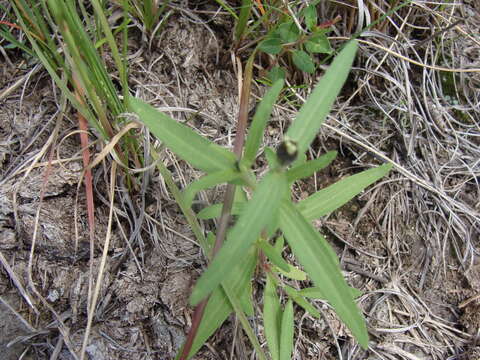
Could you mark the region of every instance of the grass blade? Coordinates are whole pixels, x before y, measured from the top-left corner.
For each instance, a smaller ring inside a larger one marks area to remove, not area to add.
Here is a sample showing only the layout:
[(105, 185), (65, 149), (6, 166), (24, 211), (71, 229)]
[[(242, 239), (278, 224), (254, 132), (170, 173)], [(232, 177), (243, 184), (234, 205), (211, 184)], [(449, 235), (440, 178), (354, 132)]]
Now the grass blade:
[(350, 289), (342, 275), (336, 255), (334, 251), (326, 241), (291, 203), (284, 202), (280, 210), (280, 226), (293, 252), (313, 281), (316, 286), (321, 287), (325, 294), (327, 299), (343, 322), (347, 325), (361, 346), (365, 348), (368, 346), (368, 334), (366, 328), (365, 322), (351, 295)]
[(385, 164), (378, 167), (364, 171), (358, 174), (353, 175), (339, 181), (317, 192), (304, 200), (300, 201), (297, 205), (298, 210), (309, 220), (314, 220), (331, 212), (343, 205), (366, 188), (381, 178), (389, 172), (392, 167), (392, 164)]
[(357, 49), (357, 42), (351, 41), (345, 47), (336, 57), (327, 71), (323, 76), (304, 105), (303, 105), (296, 118), (288, 130), (285, 136), (297, 142), (298, 153), (303, 154), (308, 148), (310, 144), (315, 137), (323, 121), (330, 110), (348, 75)]
[(237, 42), (239, 41), (243, 38), (245, 31), (247, 27), (247, 24), (253, 3), (252, 4), (252, 0), (242, 0), (242, 3), (240, 12), (235, 28), (235, 39)]
[(158, 111), (150, 105), (134, 97), (129, 97), (128, 104), (129, 110), (137, 114), (142, 122), (150, 129), (150, 131), (178, 156), (188, 162), (193, 166), (208, 173), (230, 169), (235, 169), (236, 158), (234, 154), (202, 137), (198, 134), (188, 127), (176, 121), (165, 114)]
[(276, 292), (276, 286), (274, 281), (268, 273), (264, 293), (264, 310), (263, 314), (265, 337), (266, 338), (272, 360), (280, 360), (280, 337), (282, 316), (281, 311), (280, 301)]
[(277, 216), (275, 209), (278, 209), (287, 192), (288, 187), (285, 174), (278, 172), (269, 172), (262, 180), (255, 191), (250, 201), (246, 204), (245, 209), (240, 216), (237, 222), (229, 234), (226, 242), (207, 269), (198, 281), (193, 291), (189, 302), (194, 305), (199, 302), (221, 283), (234, 266), (242, 261), (248, 248), (257, 240), (261, 232), (267, 224), (274, 222)]

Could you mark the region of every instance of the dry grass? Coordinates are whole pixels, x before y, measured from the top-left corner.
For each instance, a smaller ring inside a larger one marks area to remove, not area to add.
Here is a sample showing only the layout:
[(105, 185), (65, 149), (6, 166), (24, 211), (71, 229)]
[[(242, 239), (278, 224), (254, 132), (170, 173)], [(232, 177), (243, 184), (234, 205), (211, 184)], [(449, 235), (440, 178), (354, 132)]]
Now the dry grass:
[[(396, 172), (355, 201), (318, 223), (338, 250), (349, 282), (365, 292), (359, 301), (367, 317), (372, 340), (368, 353), (358, 348), (324, 302), (315, 303), (324, 316), (321, 322), (305, 314), (296, 321), (296, 359), (479, 359), (479, 306), (480, 162), (480, 44), (478, 37), (480, 14), (472, 1), (454, 4), (414, 2), (367, 31), (361, 38), (361, 49), (352, 76), (310, 155), (339, 147), (342, 156), (330, 171), (298, 186), (298, 198), (328, 182), (379, 161), (393, 161)], [(73, 209), (76, 186), (71, 184), (71, 176), (78, 180), (79, 147), (69, 135), (73, 130), (68, 119), (56, 115), (62, 106), (37, 67), (8, 76), (13, 70), (7, 61), (2, 67), (0, 156), (2, 160), (0, 202), (0, 290), (1, 302), (28, 328), (7, 341), (13, 344), (23, 342), (33, 358), (68, 359), (77, 356), (87, 328), (87, 285), (94, 282), (81, 248), (89, 232), (81, 219), (85, 214), (80, 194), (78, 217), (79, 236), (65, 239), (65, 233), (48, 233), (49, 226), (61, 226), (41, 216), (39, 198), (44, 198), (42, 208), (51, 210), (57, 197), (70, 199)], [(88, 312), (92, 327), (86, 351), (94, 359), (164, 359), (172, 356), (190, 322), (190, 313), (185, 300), (204, 260), (163, 181), (148, 163), (141, 171), (142, 180), (136, 195), (129, 194), (121, 178), (116, 186), (114, 206), (109, 177), (110, 165), (106, 161), (96, 169), (94, 182), (99, 211), (95, 268), (105, 272), (104, 280), (98, 283), (98, 308)], [(221, 30), (228, 19), (213, 3), (191, 10), (179, 4), (171, 4), (174, 13), (159, 36), (137, 51), (132, 50), (130, 84), (133, 91), (179, 120), (191, 122), (204, 136), (231, 148), (238, 105), (235, 68), (222, 48), (229, 45)], [(321, 4), (326, 20), (340, 13), (346, 20), (337, 24), (334, 44), (379, 17), (385, 9), (381, 2), (331, 2)], [(251, 358), (249, 345), (233, 324), (218, 333), (198, 358)], [(289, 102), (277, 106), (264, 144), (277, 145), (295, 110)], [(165, 150), (162, 159), (181, 188), (200, 175)], [(201, 193), (199, 205), (220, 200), (222, 190)], [(58, 178), (52, 186), (42, 182), (49, 163)], [(48, 151), (52, 143), (61, 143), (58, 155), (49, 162)], [(146, 132), (139, 134), (147, 156), (152, 140)], [(293, 90), (297, 102), (305, 101), (309, 89)], [(103, 267), (98, 264), (103, 250), (110, 255)], [(310, 87), (316, 79), (302, 76), (302, 81)], [(261, 323), (251, 320), (262, 340)], [(34, 126), (39, 136), (21, 130)], [(34, 230), (38, 235), (36, 248), (31, 244)], [(17, 295), (15, 302), (7, 301), (7, 296)], [(47, 116), (35, 117), (39, 109)], [(34, 94), (42, 87), (43, 97)], [(107, 218), (115, 223), (107, 227)]]

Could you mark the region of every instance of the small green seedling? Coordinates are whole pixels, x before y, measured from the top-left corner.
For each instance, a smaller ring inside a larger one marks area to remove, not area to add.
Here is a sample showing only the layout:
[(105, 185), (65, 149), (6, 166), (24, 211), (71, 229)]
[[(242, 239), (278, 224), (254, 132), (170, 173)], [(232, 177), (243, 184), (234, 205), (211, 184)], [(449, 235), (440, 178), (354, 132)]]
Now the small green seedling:
[[(317, 24), (318, 20), (316, 6), (312, 4), (303, 9), (299, 16), (302, 18), (306, 29), (299, 29), (298, 25), (291, 18), (287, 17), (276, 27), (269, 32), (265, 38), (259, 45), (259, 50), (272, 55), (281, 56), (288, 53), (293, 63), (299, 70), (309, 73), (314, 73), (316, 67), (314, 59), (315, 54), (331, 54), (333, 51), (327, 36), (328, 30), (327, 26)], [(272, 74), (271, 78), (276, 77)]]
[[(355, 303), (356, 292), (346, 282), (342, 275), (336, 253), (310, 222), (330, 212), (344, 204), (368, 186), (387, 174), (391, 167), (387, 164), (361, 172), (325, 188), (298, 203), (291, 201), (290, 188), (292, 183), (313, 174), (328, 165), (335, 158), (336, 152), (330, 152), (315, 160), (305, 161), (303, 155), (313, 141), (344, 83), (350, 70), (357, 48), (356, 41), (350, 41), (334, 60), (284, 136), (284, 141), (276, 151), (266, 150), (271, 169), (258, 181), (251, 170), (255, 162), (263, 133), (273, 106), (283, 87), (283, 79), (276, 80), (260, 103), (251, 125), (244, 149), (244, 155), (239, 161), (232, 152), (213, 143), (137, 98), (128, 98), (128, 106), (162, 143), (181, 158), (207, 175), (190, 185), (182, 195), (188, 205), (199, 190), (225, 182), (238, 186), (232, 210), (237, 218), (227, 235), (227, 239), (196, 284), (189, 299), (194, 306), (207, 299), (204, 315), (192, 344), (188, 344), (188, 355), (181, 358), (191, 358), (234, 310), (248, 334), (252, 334), (245, 316), (253, 315), (251, 280), (262, 251), (269, 262), (260, 267), (266, 271), (263, 320), (266, 338), (272, 360), (289, 360), (293, 351), (294, 329), (293, 302), (316, 317), (321, 316), (307, 298), (322, 298), (329, 303), (363, 348), (368, 347), (368, 335), (364, 318)], [(297, 41), (297, 34), (290, 25), (283, 24), (275, 33), (281, 44)], [(280, 276), (303, 280), (307, 277), (314, 283), (314, 288), (298, 290), (284, 284)], [(289, 264), (282, 256), (283, 248), (288, 245), (305, 272)], [(220, 204), (215, 204), (197, 214), (204, 219), (220, 215)], [(257, 340), (248, 335), (259, 357), (265, 358)], [(306, 12), (305, 17), (311, 29), (314, 25), (314, 16)], [(287, 299), (283, 310), (277, 290)], [(247, 187), (253, 194), (248, 201), (244, 191)], [(208, 245), (204, 245), (205, 254), (211, 254)]]

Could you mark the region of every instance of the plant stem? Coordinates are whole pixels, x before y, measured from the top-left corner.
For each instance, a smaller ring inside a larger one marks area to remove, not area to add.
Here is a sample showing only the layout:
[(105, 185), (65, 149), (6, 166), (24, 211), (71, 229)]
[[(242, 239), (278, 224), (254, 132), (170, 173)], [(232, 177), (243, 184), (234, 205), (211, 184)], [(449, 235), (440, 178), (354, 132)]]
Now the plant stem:
[[(253, 63), (255, 51), (249, 58), (245, 67), (244, 79), (241, 90), (237, 128), (234, 144), (234, 152), (239, 162), (241, 158), (245, 139), (248, 116), (248, 106), (251, 86)], [(217, 228), (215, 244), (212, 253), (212, 260), (220, 249), (224, 241), (230, 221), (235, 191), (235, 185), (228, 183), (224, 199), (222, 209)], [(207, 297), (197, 305), (194, 311), (191, 328), (189, 332), (179, 360), (186, 360), (189, 354), (200, 324), (203, 317), (205, 308), (209, 298)], [(230, 301), (233, 301), (229, 295), (234, 296), (233, 293), (227, 290), (227, 295)], [(261, 358), (265, 358), (260, 348), (257, 349)], [(245, 320), (244, 316), (239, 319)], [(243, 320), (241, 325), (245, 325)], [(232, 304), (235, 310), (236, 307)]]

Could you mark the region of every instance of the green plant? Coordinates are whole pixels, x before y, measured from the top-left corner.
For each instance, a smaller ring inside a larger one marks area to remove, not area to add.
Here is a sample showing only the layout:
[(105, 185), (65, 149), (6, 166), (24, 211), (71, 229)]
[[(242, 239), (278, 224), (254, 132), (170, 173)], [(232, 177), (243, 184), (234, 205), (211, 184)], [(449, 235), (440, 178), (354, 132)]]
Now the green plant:
[[(259, 260), (268, 277), (264, 292), (264, 318), (265, 332), (272, 359), (290, 359), (293, 341), (293, 301), (317, 318), (318, 312), (305, 297), (318, 297), (327, 300), (363, 348), (368, 347), (368, 336), (364, 320), (354, 301), (358, 292), (348, 286), (341, 273), (335, 251), (309, 222), (334, 210), (386, 174), (392, 166), (388, 164), (367, 170), (331, 185), (296, 204), (290, 199), (290, 187), (293, 182), (309, 176), (327, 166), (335, 157), (335, 152), (329, 152), (318, 159), (307, 161), (303, 155), (315, 137), (348, 75), (357, 47), (353, 40), (337, 56), (285, 134), (284, 140), (277, 150), (266, 149), (265, 153), (271, 169), (258, 181), (251, 170), (256, 158), (264, 130), (273, 106), (283, 87), (283, 79), (276, 80), (259, 105), (245, 143), (242, 132), (237, 132), (237, 139), (233, 153), (213, 143), (137, 98), (128, 97), (128, 106), (161, 142), (181, 158), (207, 174), (181, 192), (171, 180), (167, 182), (194, 231), (210, 263), (193, 290), (190, 301), (196, 307), (191, 334), (178, 358), (182, 359), (191, 358), (214, 331), (221, 325), (231, 312), (235, 311), (259, 357), (266, 358), (246, 318), (253, 315), (250, 279)], [(209, 234), (206, 239), (199, 229), (197, 219), (190, 206), (197, 191), (225, 182), (229, 184), (224, 203), (211, 206), (198, 214), (199, 219), (221, 216), (216, 234)], [(296, 290), (282, 282), (280, 275), (304, 280), (307, 273), (315, 288)], [(306, 273), (287, 263), (282, 256), (285, 245), (284, 238)], [(289, 298), (282, 316), (277, 287)], [(226, 232), (227, 221), (231, 214), (239, 216), (233, 227)], [(245, 189), (252, 191), (251, 199), (247, 200)], [(270, 263), (265, 263), (260, 253), (264, 254)], [(169, 174), (159, 165), (163, 176)], [(228, 239), (224, 245), (220, 246), (224, 236)], [(210, 240), (216, 236), (215, 246)], [(277, 237), (279, 230), (284, 236)]]
[(161, 25), (169, 16), (169, 12), (163, 19), (161, 24), (160, 19), (165, 13), (165, 11), (169, 3), (169, 0), (140, 0), (142, 1), (134, 0), (118, 0), (114, 2), (117, 2), (126, 11), (130, 13), (140, 20), (143, 25), (145, 30), (149, 35), (153, 35), (157, 30), (157, 25)]
[(289, 16), (283, 15), (279, 25), (274, 27), (259, 44), (259, 49), (264, 52), (279, 57), (283, 55), (288, 55), (295, 66), (300, 70), (309, 73), (313, 73), (316, 68), (314, 54), (331, 54), (332, 50), (330, 43), (327, 37), (328, 29), (334, 22), (329, 22), (324, 24), (318, 25), (318, 18), (316, 5), (312, 4), (303, 9), (300, 13), (300, 18), (302, 18), (306, 28), (306, 32), (301, 31), (293, 19)]
[[(329, 31), (329, 27), (339, 21), (341, 17), (319, 24), (317, 10), (318, 0), (314, 1), (308, 6), (299, 5), (297, 10), (288, 11), (288, 6), (280, 2), (264, 2), (260, 0), (242, 0), (238, 16), (233, 8), (221, 0), (216, 0), (219, 5), (232, 15), (235, 20), (235, 27), (233, 48), (238, 49), (246, 44), (255, 44), (260, 40), (257, 50), (272, 55), (269, 68), (273, 68), (274, 74), (278, 72), (277, 64), (281, 58), (285, 58), (299, 70), (309, 73), (314, 73), (316, 66), (315, 54), (332, 54), (333, 50), (326, 35)], [(279, 77), (271, 76), (270, 78), (274, 81)], [(295, 16), (292, 11), (297, 12)], [(257, 11), (253, 11), (255, 7)]]

